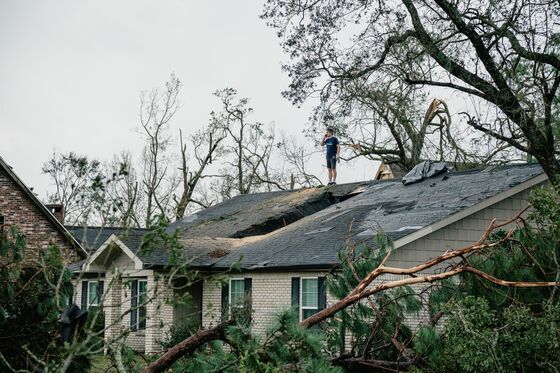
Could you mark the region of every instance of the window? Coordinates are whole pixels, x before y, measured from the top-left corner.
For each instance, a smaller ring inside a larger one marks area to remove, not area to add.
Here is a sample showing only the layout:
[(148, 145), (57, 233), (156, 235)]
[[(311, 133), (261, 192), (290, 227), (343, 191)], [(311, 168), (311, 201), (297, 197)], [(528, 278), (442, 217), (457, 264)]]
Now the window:
[(318, 311), (318, 278), (301, 278), (301, 318), (302, 320), (314, 314)]
[(88, 284), (88, 307), (94, 306), (98, 306), (99, 302), (98, 291), (98, 282), (96, 281), (90, 281)]
[(298, 312), (300, 320), (303, 320), (322, 310), (326, 307), (326, 294), (325, 277), (292, 277), (291, 302), (293, 309)]
[(81, 309), (86, 309), (90, 307), (96, 307), (101, 305), (103, 294), (103, 281), (94, 280), (96, 281), (82, 281)]
[(230, 302), (230, 307), (239, 309), (244, 307), (245, 299), (245, 279), (230, 279), (230, 292), (229, 296)]
[(131, 283), (131, 308), (130, 327), (132, 331), (142, 330), (146, 329), (146, 304), (148, 300), (147, 297), (147, 280), (133, 280)]
[(243, 320), (250, 321), (251, 317), (251, 300), (252, 278), (231, 278), (228, 283), (223, 286), (222, 291), (222, 319), (226, 320), (231, 317)]

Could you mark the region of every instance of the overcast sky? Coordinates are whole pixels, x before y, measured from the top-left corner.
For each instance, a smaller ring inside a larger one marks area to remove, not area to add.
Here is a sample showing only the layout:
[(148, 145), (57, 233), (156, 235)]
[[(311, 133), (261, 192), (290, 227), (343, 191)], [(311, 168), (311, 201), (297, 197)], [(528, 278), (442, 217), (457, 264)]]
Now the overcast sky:
[[(55, 149), (61, 152), (74, 151), (104, 160), (125, 149), (139, 154), (141, 141), (135, 129), (138, 125), (139, 91), (161, 86), (173, 72), (182, 80), (181, 109), (172, 123), (172, 128), (188, 132), (207, 123), (209, 112), (219, 104), (210, 93), (221, 88), (234, 86), (242, 96), (249, 97), (257, 120), (267, 123), (275, 122), (275, 127), (299, 137), (306, 124), (309, 108), (297, 109), (280, 95), (290, 80), (279, 68), (285, 59), (274, 32), (258, 17), (262, 9), (262, 1), (225, 1), (164, 0), (156, 1), (0, 0), (0, 155), (11, 164), (18, 175), (43, 198), (49, 179), (40, 172), (41, 165)], [(376, 165), (367, 162), (341, 168), (339, 181), (352, 181), (372, 177)], [(323, 174), (323, 157), (318, 157), (314, 169)]]

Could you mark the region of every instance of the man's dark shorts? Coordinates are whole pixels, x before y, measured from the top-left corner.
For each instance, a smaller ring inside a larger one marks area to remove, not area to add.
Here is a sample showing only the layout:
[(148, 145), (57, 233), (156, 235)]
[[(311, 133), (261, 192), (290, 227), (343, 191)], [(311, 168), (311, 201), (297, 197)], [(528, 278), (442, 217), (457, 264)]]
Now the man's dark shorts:
[(336, 156), (326, 157), (327, 168), (330, 169), (336, 169)]

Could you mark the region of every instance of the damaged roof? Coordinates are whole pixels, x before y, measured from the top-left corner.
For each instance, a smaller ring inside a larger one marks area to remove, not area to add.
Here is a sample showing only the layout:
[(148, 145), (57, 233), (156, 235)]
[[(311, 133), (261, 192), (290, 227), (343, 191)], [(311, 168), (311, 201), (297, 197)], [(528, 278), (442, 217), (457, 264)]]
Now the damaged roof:
[(115, 235), (128, 247), (139, 247), (143, 234), (148, 230), (141, 228), (130, 228), (108, 227), (82, 226), (73, 226), (67, 225), (66, 228), (79, 243), (90, 253), (91, 253), (101, 246), (111, 235)]
[[(285, 227), (261, 236), (245, 238), (236, 246), (225, 245), (223, 249), (231, 252), (212, 262), (211, 267), (218, 269), (228, 268), (239, 259), (243, 269), (290, 268), (328, 268), (338, 263), (337, 252), (346, 245), (349, 238), (354, 242), (364, 242), (375, 246), (375, 235), (380, 228), (393, 240), (397, 240), (459, 212), (482, 202), (498, 194), (541, 175), (543, 171), (538, 164), (524, 164), (495, 167), (458, 172), (451, 172), (433, 177), (417, 183), (405, 186), (398, 180), (377, 181), (369, 184), (361, 194), (326, 208)], [(186, 242), (185, 253), (189, 252), (190, 247), (201, 249), (200, 245)]]
[[(337, 253), (349, 242), (365, 242), (375, 247), (375, 235), (380, 228), (394, 241), (400, 239), (519, 185), (531, 180), (544, 173), (538, 164), (519, 164), (456, 172), (449, 172), (406, 186), (398, 179), (337, 185), (327, 187), (241, 195), (201, 211), (170, 225), (169, 232), (179, 229), (185, 257), (196, 268), (211, 270), (225, 270), (238, 261), (242, 269), (249, 270), (308, 268), (330, 268), (338, 263)], [(159, 248), (147, 255), (138, 255), (139, 248), (144, 230), (134, 230), (134, 234), (122, 240), (128, 247), (139, 256), (146, 266), (170, 266), (169, 256), (163, 248)]]
[(240, 238), (265, 234), (292, 223), (302, 218), (313, 214), (333, 204), (340, 202), (357, 194), (364, 190), (371, 182), (354, 183), (335, 185), (327, 187), (305, 188), (294, 190), (257, 193), (236, 196), (223, 202), (200, 211), (170, 225), (169, 230), (179, 229), (184, 237), (214, 237)]

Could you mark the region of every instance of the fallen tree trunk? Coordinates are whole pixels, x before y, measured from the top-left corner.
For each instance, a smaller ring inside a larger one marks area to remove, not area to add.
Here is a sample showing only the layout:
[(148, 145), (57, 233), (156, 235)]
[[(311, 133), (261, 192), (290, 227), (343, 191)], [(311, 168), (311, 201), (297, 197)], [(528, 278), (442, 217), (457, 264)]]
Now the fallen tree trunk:
[[(496, 278), (464, 263), (457, 263), (444, 272), (436, 274), (422, 274), (421, 272), (443, 263), (449, 263), (454, 259), (463, 257), (485, 249), (494, 249), (501, 246), (505, 242), (511, 239), (515, 229), (510, 229), (504, 237), (498, 241), (490, 243), (485, 243), (491, 234), (497, 229), (515, 222), (525, 210), (524, 210), (515, 217), (499, 224), (494, 218), (488, 228), (477, 242), (463, 248), (446, 252), (421, 264), (408, 268), (398, 268), (384, 266), (391, 254), (390, 250), (378, 267), (373, 270), (358, 283), (348, 296), (305, 319), (299, 324), (303, 327), (308, 328), (334, 316), (338, 312), (372, 295), (389, 289), (421, 283), (430, 283), (453, 277), (460, 273), (468, 272), (501, 286), (510, 287), (541, 287), (560, 286), (560, 282), (540, 282), (508, 281)], [(406, 275), (411, 277), (396, 280), (383, 282), (376, 286), (369, 286), (383, 274)]]
[(227, 327), (234, 324), (234, 320), (229, 320), (222, 323), (213, 328), (200, 331), (192, 336), (184, 340), (171, 348), (167, 351), (158, 359), (144, 369), (142, 373), (151, 373), (162, 372), (173, 364), (177, 360), (182, 357), (188, 356), (197, 350), (201, 346), (213, 340), (225, 340), (225, 331)]

